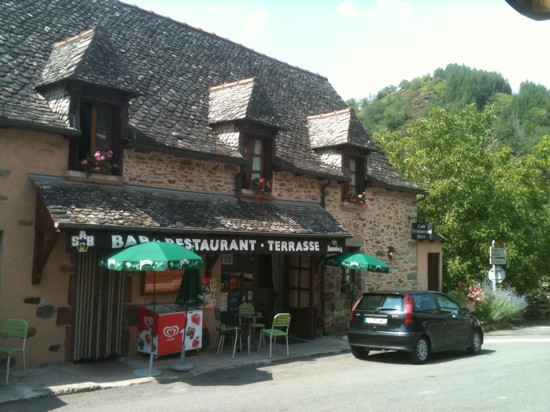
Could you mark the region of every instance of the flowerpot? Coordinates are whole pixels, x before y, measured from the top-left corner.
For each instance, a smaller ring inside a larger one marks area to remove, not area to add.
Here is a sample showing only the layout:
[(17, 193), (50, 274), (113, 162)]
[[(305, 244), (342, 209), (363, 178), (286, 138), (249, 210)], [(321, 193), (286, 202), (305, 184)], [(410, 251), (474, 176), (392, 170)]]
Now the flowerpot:
[(66, 174), (67, 179), (71, 181), (89, 183), (97, 183), (109, 185), (115, 185), (119, 186), (124, 184), (124, 177), (120, 176), (93, 173), (88, 177), (84, 172), (80, 171), (75, 171), (69, 170)]

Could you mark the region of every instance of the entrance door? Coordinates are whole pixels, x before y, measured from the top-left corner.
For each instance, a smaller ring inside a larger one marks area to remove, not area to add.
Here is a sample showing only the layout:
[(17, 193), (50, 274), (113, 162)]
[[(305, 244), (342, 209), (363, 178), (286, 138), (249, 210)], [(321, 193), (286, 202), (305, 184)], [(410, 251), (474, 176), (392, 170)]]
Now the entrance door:
[(439, 279), (440, 255), (439, 253), (428, 253), (428, 263), (427, 267), (428, 271), (428, 290), (436, 291), (440, 291)]
[(313, 263), (310, 255), (289, 255), (287, 258), (286, 283), (286, 309), (292, 316), (290, 331), (292, 334), (300, 337), (309, 338), (314, 336), (313, 296), (312, 290), (313, 288)]
[(73, 361), (91, 361), (111, 358), (122, 355), (122, 349), (124, 278), (126, 273), (103, 270), (98, 267), (98, 256), (93, 252), (88, 251), (87, 253), (79, 253), (75, 285), (75, 308)]

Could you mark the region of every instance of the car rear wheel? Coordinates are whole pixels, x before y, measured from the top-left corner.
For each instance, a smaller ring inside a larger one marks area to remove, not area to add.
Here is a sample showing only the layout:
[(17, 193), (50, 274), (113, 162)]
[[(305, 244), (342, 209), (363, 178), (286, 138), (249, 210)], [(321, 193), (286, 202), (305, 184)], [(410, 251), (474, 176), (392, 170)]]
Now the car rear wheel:
[(365, 348), (356, 346), (351, 346), (352, 354), (353, 354), (355, 358), (363, 360), (367, 359), (369, 352), (369, 350)]
[(430, 352), (429, 341), (424, 337), (420, 337), (416, 343), (413, 351), (409, 353), (409, 358), (413, 363), (418, 364), (424, 363), (428, 360)]
[(471, 344), (471, 346), (467, 348), (468, 353), (473, 354), (479, 354), (481, 350), (482, 343), (482, 339), (481, 334), (479, 330), (475, 330), (472, 335)]

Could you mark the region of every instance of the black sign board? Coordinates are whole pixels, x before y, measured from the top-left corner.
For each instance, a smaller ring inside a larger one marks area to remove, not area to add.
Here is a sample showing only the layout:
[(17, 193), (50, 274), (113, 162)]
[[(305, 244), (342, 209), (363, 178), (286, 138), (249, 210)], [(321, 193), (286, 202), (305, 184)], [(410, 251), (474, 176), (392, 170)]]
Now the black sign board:
[(432, 225), (427, 223), (414, 223), (412, 224), (411, 235), (412, 239), (423, 240), (432, 240), (433, 238), (433, 232)]
[(91, 248), (104, 251), (115, 251), (135, 245), (155, 241), (172, 242), (193, 250), (198, 253), (243, 253), (266, 254), (280, 253), (284, 254), (305, 253), (310, 254), (341, 253), (345, 242), (345, 238), (316, 238), (312, 236), (306, 237), (296, 236), (292, 237), (270, 236), (218, 236), (202, 234), (186, 234), (123, 232), (117, 232), (81, 230), (68, 233), (68, 251), (74, 251), (85, 252)]

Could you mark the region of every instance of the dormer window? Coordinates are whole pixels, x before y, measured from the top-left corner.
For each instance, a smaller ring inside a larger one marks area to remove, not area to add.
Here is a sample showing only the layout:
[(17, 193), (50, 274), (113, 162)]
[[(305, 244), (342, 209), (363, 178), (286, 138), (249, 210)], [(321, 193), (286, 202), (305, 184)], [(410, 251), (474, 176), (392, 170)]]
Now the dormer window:
[(110, 150), (113, 154), (111, 161), (112, 166), (112, 174), (118, 175), (121, 156), (120, 134), (117, 129), (116, 125), (120, 123), (118, 119), (120, 111), (117, 106), (100, 103), (82, 99), (80, 106), (80, 127), (82, 134), (78, 142), (77, 157), (76, 161), (78, 170), (83, 159), (92, 155), (97, 151), (106, 152)]
[(342, 199), (346, 201), (350, 194), (361, 194), (365, 189), (365, 184), (364, 180), (365, 172), (365, 162), (363, 158), (347, 154), (344, 154), (342, 158), (344, 175), (350, 178), (350, 181), (343, 184)]
[(264, 159), (263, 140), (256, 138), (251, 138), (247, 147), (248, 157), (249, 162), (250, 160), (250, 166), (246, 172), (246, 177), (247, 181), (251, 181), (259, 178), (264, 175)]
[(253, 189), (254, 185), (253, 181), (263, 177), (267, 179), (272, 179), (271, 160), (270, 154), (271, 152), (271, 139), (254, 136), (245, 136), (243, 146), (244, 154), (248, 161), (248, 166), (245, 167), (245, 171), (243, 187), (247, 189)]
[[(76, 126), (81, 132), (81, 136), (71, 142), (69, 168), (78, 171), (83, 170), (82, 160), (94, 155), (98, 151), (105, 153), (109, 151), (113, 154), (110, 162), (112, 166), (110, 173), (116, 175), (122, 175), (122, 158), (123, 152), (122, 137), (124, 128), (122, 124), (127, 105), (121, 102), (118, 97), (104, 101), (99, 101), (93, 98), (91, 93), (86, 93), (86, 96), (74, 96), (74, 112), (76, 120)], [(105, 90), (102, 95), (110, 95)]]

